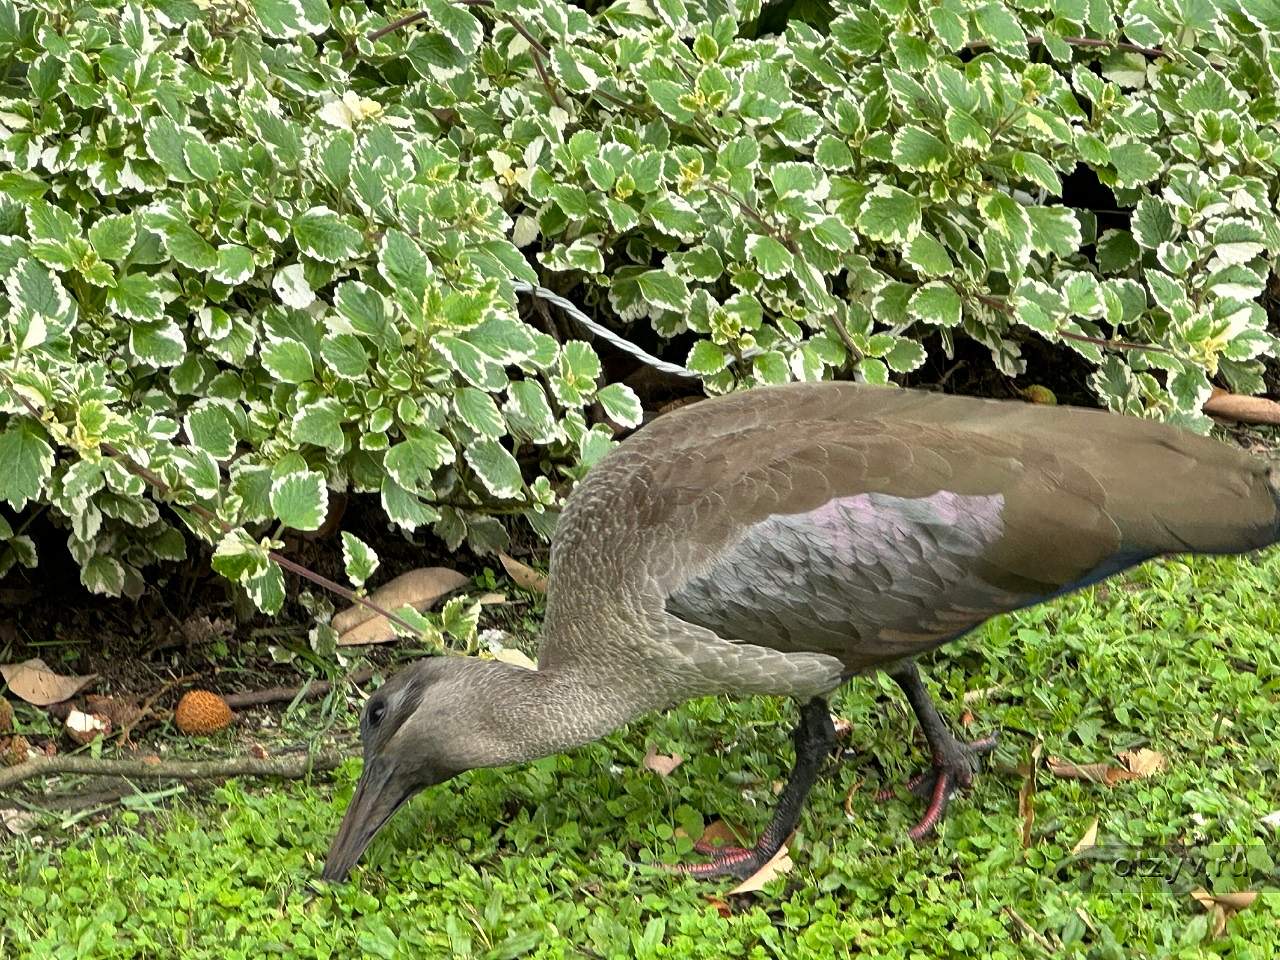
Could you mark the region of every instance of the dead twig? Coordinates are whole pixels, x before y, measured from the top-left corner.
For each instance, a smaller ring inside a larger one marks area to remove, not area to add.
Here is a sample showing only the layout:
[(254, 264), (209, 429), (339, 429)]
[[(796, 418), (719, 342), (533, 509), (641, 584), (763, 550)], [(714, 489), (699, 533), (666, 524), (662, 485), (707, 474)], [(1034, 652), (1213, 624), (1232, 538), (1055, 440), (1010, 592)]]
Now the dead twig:
[[(295, 699), (313, 699), (325, 695), (333, 685), (330, 681), (316, 680), (298, 686), (269, 688), (261, 690), (227, 695), (222, 697), (231, 709), (238, 710), (261, 705), (284, 702), (291, 702)], [(377, 671), (373, 668), (367, 668), (349, 674), (344, 679), (354, 684), (362, 684), (371, 679)]]
[(1057, 952), (1057, 948), (1043, 935), (1033, 927), (1011, 907), (1006, 905), (1002, 908), (1004, 913), (1012, 919), (1022, 933), (1036, 945), (1049, 954), (1054, 956)]
[(130, 760), (97, 758), (81, 755), (60, 755), (36, 758), (0, 771), (0, 790), (8, 789), (29, 779), (60, 774), (80, 774), (104, 777), (134, 777), (156, 779), (205, 779), (244, 776), (298, 779), (313, 773), (330, 770), (360, 753), (335, 750), (323, 750), (313, 754), (271, 757), (264, 759), (241, 757), (210, 761), (169, 761), (149, 762), (143, 759)]

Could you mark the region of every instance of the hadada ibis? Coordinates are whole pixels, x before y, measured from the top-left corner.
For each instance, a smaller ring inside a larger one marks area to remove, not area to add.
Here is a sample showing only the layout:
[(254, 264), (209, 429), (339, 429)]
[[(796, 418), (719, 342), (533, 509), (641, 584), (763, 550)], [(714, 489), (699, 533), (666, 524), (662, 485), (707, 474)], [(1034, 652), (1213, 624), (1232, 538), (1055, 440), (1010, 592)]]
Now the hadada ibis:
[(689, 874), (747, 876), (773, 855), (798, 822), (801, 807), (836, 737), (825, 700), (851, 676), (884, 669), (905, 693), (932, 751), (932, 769), (911, 785), (929, 804), (912, 836), (921, 837), (935, 826), (954, 790), (971, 784), (979, 756), (995, 742), (961, 743), (937, 714), (913, 658), (967, 634), (993, 616), (1043, 602), (1165, 554), (1243, 554), (1280, 540), (1276, 477), (1270, 465), (1236, 448), (1159, 423), (1083, 409), (984, 400), (846, 383), (822, 383), (747, 390), (682, 408), (647, 425), (599, 462), (568, 499), (553, 540), (543, 636), (536, 669), (456, 655), (425, 659), (398, 673), (369, 698), (361, 718), (364, 770), (323, 869), (325, 879), (343, 880), (383, 823), (412, 795), (470, 769), (519, 763), (589, 743), (642, 714), (706, 695), (780, 695), (800, 701), (794, 766), (771, 821), (752, 848), (719, 849), (705, 862), (684, 867)]

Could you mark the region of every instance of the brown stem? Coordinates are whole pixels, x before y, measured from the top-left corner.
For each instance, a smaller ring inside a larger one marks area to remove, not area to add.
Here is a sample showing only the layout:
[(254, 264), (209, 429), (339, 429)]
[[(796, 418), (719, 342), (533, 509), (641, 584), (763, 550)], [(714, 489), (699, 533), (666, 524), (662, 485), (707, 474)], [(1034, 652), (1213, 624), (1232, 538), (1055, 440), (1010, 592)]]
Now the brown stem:
[[(324, 695), (332, 688), (331, 681), (315, 680), (300, 686), (286, 687), (277, 687), (223, 696), (224, 701), (234, 710), (238, 710), (261, 705), (284, 702), (292, 702), (295, 698), (304, 699), (313, 699)], [(354, 684), (366, 683), (377, 671), (373, 668), (367, 668), (349, 674), (345, 679)]]
[[(1061, 40), (1069, 45), (1085, 48), (1096, 48), (1135, 53), (1152, 58), (1161, 58), (1170, 55), (1161, 48), (1146, 47), (1122, 41), (1084, 37), (1062, 37)], [(964, 49), (975, 51), (989, 49), (992, 45), (986, 41), (975, 41), (965, 45)], [(1038, 36), (1028, 36), (1026, 42), (1033, 46), (1046, 44), (1045, 38)]]
[(79, 774), (108, 777), (130, 777), (192, 779), (204, 779), (239, 776), (274, 777), (297, 779), (315, 772), (331, 770), (358, 753), (328, 749), (312, 754), (272, 757), (265, 759), (241, 757), (210, 761), (165, 761), (149, 763), (142, 759), (130, 760), (95, 758), (83, 755), (60, 755), (36, 758), (0, 771), (0, 790), (7, 789), (34, 777), (62, 774)]
[[(1162, 353), (1173, 353), (1168, 348), (1153, 344), (1142, 344), (1121, 340), (1100, 338), (1068, 331), (1056, 330), (1057, 335), (1063, 338), (1097, 345), (1101, 347), (1122, 350), (1139, 350)], [(986, 295), (974, 293), (972, 297), (987, 306), (1008, 314), (1013, 314), (1016, 310), (1004, 300)]]
[(391, 33), (429, 17), (426, 11), (419, 11), (402, 17), (367, 35), (367, 39), (374, 42)]

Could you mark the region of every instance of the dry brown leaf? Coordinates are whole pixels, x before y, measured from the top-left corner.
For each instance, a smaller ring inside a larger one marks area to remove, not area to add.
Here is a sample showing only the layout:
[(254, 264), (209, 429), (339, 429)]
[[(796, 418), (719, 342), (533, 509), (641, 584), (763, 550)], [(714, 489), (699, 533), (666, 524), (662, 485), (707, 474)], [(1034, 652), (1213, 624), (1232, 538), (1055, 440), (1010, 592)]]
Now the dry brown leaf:
[[(369, 600), (386, 610), (393, 611), (407, 604), (421, 613), (442, 597), (459, 589), (469, 583), (469, 578), (449, 568), (429, 567), (408, 572), (390, 581), (370, 595)], [(385, 617), (357, 604), (334, 616), (332, 626), (339, 632), (338, 645), (345, 646), (388, 642), (397, 638), (391, 622)]]
[(1280, 424), (1280, 403), (1263, 397), (1237, 395), (1215, 387), (1211, 396), (1203, 405), (1204, 412), (1211, 415), (1239, 422), (1259, 424)]
[(1076, 855), (1095, 846), (1099, 827), (1099, 820), (1095, 817), (1091, 822), (1080, 840), (1073, 846), (1071, 851), (1072, 855)]
[(26, 833), (37, 823), (39, 815), (35, 812), (19, 809), (8, 808), (0, 810), (0, 821), (9, 832), (15, 835), (21, 835)]
[(732, 908), (726, 901), (717, 896), (708, 894), (704, 894), (704, 898), (718, 913), (722, 918), (729, 919), (732, 915)]
[(499, 559), (507, 574), (516, 585), (530, 592), (545, 593), (547, 588), (547, 577), (531, 567), (513, 558), (505, 553), (499, 552)]
[(1203, 886), (1192, 890), (1191, 895), (1209, 915), (1211, 926), (1211, 937), (1216, 940), (1225, 933), (1228, 921), (1238, 913), (1251, 905), (1258, 896), (1257, 891), (1240, 891), (1223, 894), (1210, 894)]
[(1100, 763), (1078, 764), (1051, 756), (1047, 764), (1049, 770), (1056, 777), (1101, 783), (1113, 787), (1116, 783), (1136, 779), (1138, 775), (1109, 763)]
[(0, 672), (12, 692), (25, 701), (37, 706), (45, 706), (69, 699), (97, 678), (97, 674), (78, 676), (61, 675), (54, 672), (39, 657), (22, 662), (0, 665)]
[(506, 595), (499, 592), (486, 592), (479, 597), (477, 602), (483, 606), (496, 605), (504, 605), (508, 603)]
[(852, 725), (850, 721), (841, 717), (837, 717), (833, 715), (832, 720), (833, 728), (837, 741), (842, 741), (848, 738), (852, 730)]
[(682, 764), (683, 758), (680, 754), (664, 755), (657, 754), (655, 746), (650, 745), (642, 762), (643, 766), (663, 777), (667, 777)]
[(789, 845), (785, 842), (773, 856), (754, 873), (728, 892), (729, 896), (760, 891), (765, 885), (777, 877), (789, 873), (793, 868), (793, 862), (789, 855)]
[(12, 731), (13, 727), (13, 708), (7, 699), (0, 698), (0, 734), (6, 734)]
[(698, 838), (698, 843), (712, 846), (741, 845), (742, 840), (734, 829), (725, 821), (718, 819), (706, 826), (700, 838)]
[(1044, 743), (1038, 739), (1031, 750), (1030, 763), (1021, 768), (1024, 778), (1019, 790), (1018, 799), (1019, 815), (1021, 819), (1020, 839), (1023, 849), (1030, 848), (1032, 841), (1032, 831), (1035, 819), (1035, 797), (1037, 790), (1037, 773)]
[(1145, 778), (1164, 772), (1167, 767), (1167, 760), (1161, 753), (1144, 748), (1133, 751), (1122, 751), (1117, 754), (1118, 759), (1124, 764), (1125, 768), (1137, 778)]
[(494, 659), (530, 670), (537, 670), (537, 663), (520, 650), (512, 647), (504, 647), (494, 653)]
[(1237, 913), (1247, 908), (1254, 903), (1258, 896), (1258, 891), (1237, 891), (1220, 894), (1212, 894), (1202, 887), (1198, 887), (1191, 892), (1191, 896), (1205, 909), (1210, 910), (1215, 904), (1232, 913)]

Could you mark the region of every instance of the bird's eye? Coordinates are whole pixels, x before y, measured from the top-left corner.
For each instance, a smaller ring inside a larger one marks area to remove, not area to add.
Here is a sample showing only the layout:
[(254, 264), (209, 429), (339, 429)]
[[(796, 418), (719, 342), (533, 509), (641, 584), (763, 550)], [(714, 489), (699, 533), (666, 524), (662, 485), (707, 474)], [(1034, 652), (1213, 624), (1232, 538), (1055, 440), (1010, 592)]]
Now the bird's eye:
[(380, 700), (370, 704), (367, 714), (368, 722), (370, 726), (377, 726), (382, 720), (385, 710), (385, 706)]

